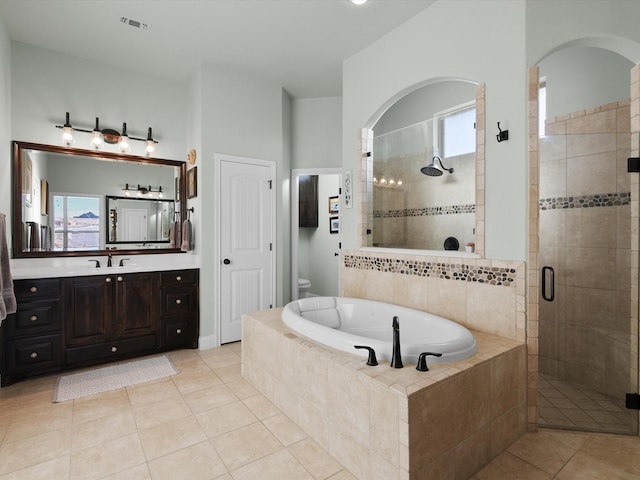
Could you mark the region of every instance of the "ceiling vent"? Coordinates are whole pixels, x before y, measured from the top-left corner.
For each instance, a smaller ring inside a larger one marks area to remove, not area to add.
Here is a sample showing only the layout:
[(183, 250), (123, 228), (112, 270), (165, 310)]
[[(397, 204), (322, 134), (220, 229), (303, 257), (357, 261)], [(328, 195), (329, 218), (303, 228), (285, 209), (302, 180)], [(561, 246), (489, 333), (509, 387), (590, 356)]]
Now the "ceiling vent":
[(121, 23), (140, 30), (143, 31), (150, 31), (152, 26), (151, 24), (146, 23), (136, 20), (132, 19), (128, 17), (122, 16), (120, 19)]

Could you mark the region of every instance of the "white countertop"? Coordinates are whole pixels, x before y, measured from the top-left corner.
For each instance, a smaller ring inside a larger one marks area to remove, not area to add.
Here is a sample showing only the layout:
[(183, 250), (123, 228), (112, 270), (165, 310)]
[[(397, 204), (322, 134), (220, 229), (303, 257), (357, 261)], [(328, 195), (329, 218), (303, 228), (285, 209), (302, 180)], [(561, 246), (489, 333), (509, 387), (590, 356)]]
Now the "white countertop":
[[(11, 264), (11, 272), (13, 280), (27, 279), (64, 277), (119, 274), (152, 271), (162, 271), (200, 268), (200, 256), (192, 254), (162, 254), (152, 255), (112, 255), (112, 267), (107, 267), (108, 256), (103, 255), (76, 257), (58, 257), (30, 259), (12, 259)], [(99, 260), (101, 266), (96, 269), (94, 260)], [(121, 259), (127, 259), (122, 267), (118, 266)]]

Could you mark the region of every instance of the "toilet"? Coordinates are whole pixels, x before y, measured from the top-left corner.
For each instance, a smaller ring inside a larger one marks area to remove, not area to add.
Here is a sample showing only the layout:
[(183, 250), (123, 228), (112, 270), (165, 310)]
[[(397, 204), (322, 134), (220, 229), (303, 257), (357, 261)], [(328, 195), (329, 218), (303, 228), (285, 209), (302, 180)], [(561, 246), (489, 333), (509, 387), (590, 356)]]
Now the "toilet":
[(308, 297), (311, 284), (310, 280), (299, 277), (298, 280), (298, 297), (299, 299)]

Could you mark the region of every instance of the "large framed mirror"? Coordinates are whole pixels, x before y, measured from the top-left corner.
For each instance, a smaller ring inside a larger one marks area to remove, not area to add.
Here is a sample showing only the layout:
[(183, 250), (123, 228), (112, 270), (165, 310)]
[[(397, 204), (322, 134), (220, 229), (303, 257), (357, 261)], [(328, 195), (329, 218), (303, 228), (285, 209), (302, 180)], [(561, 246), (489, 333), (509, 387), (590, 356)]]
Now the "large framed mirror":
[(94, 255), (114, 250), (124, 254), (167, 253), (181, 252), (179, 246), (170, 242), (170, 229), (179, 228), (186, 215), (180, 206), (186, 204), (185, 182), (186, 162), (91, 150), (14, 141), (12, 246), (14, 258)]
[(371, 129), (365, 129), (362, 134), (367, 136), (367, 161), (363, 163), (362, 178), (367, 180), (365, 210), (366, 235), (361, 247), (429, 252), (484, 254), (484, 210), (480, 207), (484, 206), (484, 87), (473, 82), (457, 80), (434, 81), (415, 89), (398, 100), (381, 115)]

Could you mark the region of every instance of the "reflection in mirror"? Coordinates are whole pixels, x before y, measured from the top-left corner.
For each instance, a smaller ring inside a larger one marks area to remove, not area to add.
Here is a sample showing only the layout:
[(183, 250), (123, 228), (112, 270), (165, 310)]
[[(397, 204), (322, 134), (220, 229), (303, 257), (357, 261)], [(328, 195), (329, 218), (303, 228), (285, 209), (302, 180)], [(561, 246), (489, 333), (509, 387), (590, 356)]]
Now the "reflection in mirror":
[[(453, 249), (458, 245), (461, 251), (474, 251), (478, 241), (476, 209), (476, 193), (476, 177), (484, 173), (477, 171), (477, 159), (483, 151), (484, 101), (483, 97), (481, 108), (477, 108), (477, 101), (485, 90), (470, 81), (443, 81), (430, 84), (413, 91), (394, 104), (382, 115), (373, 128), (372, 154), (368, 163), (372, 169), (367, 175), (368, 180), (367, 231), (365, 246), (439, 251)], [(438, 170), (426, 167), (434, 162)]]
[(108, 235), (107, 244), (109, 248), (119, 243), (137, 243), (140, 248), (153, 242), (168, 243), (170, 229), (174, 216), (174, 201), (149, 198), (132, 198), (107, 196), (107, 214), (108, 224), (107, 229)]
[[(135, 254), (150, 250), (154, 253), (179, 251), (169, 240), (169, 230), (173, 223), (183, 219), (179, 206), (184, 199), (184, 162), (73, 148), (14, 142), (14, 188), (13, 257), (36, 257), (70, 255), (90, 255), (100, 251), (116, 249)], [(129, 189), (128, 185), (150, 186), (139, 189)]]

